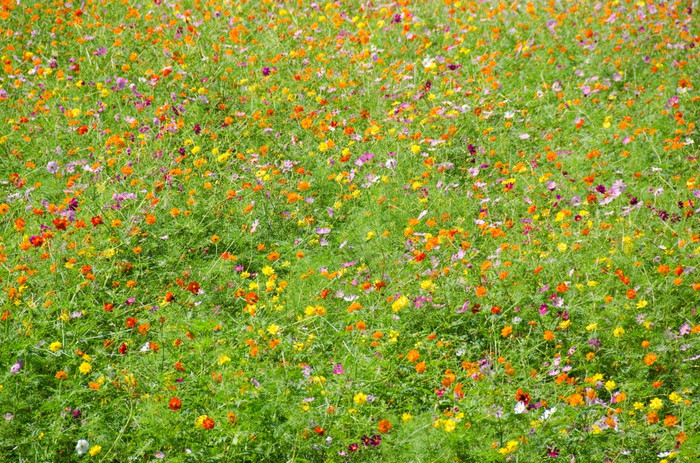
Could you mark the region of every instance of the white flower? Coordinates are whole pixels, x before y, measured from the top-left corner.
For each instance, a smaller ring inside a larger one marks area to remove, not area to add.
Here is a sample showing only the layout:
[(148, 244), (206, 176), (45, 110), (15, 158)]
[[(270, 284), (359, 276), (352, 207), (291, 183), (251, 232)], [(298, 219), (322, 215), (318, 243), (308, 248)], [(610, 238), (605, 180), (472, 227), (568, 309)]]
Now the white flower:
[(83, 455), (85, 454), (89, 451), (90, 447), (90, 446), (89, 442), (85, 439), (79, 439), (76, 446), (76, 451), (79, 455)]
[(520, 401), (518, 401), (514, 408), (514, 412), (517, 414), (521, 414), (526, 412), (527, 410), (526, 405), (524, 402)]
[(552, 407), (552, 408), (545, 410), (542, 416), (541, 420), (544, 421), (548, 420), (555, 411), (556, 411), (556, 407)]

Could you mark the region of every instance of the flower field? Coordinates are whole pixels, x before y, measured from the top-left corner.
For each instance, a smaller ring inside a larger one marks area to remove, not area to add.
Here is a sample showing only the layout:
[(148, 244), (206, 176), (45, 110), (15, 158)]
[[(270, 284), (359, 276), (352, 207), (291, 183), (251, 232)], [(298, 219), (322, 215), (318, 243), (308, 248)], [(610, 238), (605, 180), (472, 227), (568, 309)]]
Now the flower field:
[(700, 462), (700, 145), (700, 32), (696, 0), (395, 1), (174, 0), (41, 2), (1, 0), (0, 21), (0, 462), (199, 462)]

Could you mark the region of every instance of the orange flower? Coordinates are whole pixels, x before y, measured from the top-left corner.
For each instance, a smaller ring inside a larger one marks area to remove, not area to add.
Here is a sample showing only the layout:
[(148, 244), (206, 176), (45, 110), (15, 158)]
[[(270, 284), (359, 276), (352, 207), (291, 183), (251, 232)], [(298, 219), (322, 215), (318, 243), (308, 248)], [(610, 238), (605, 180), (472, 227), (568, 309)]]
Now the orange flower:
[(549, 330), (547, 330), (546, 332), (545, 330), (544, 336), (543, 336), (546, 341), (553, 341), (555, 338), (555, 336), (553, 332)]
[(678, 423), (678, 421), (676, 417), (672, 415), (667, 415), (664, 420), (663, 424), (668, 427), (675, 427)]
[(584, 403), (583, 401), (583, 397), (582, 395), (577, 393), (578, 394), (574, 394), (569, 397), (568, 401), (570, 405), (575, 407)]
[(511, 334), (513, 330), (511, 326), (507, 325), (501, 330), (501, 333), (502, 337), (506, 338), (507, 337)]
[(652, 364), (656, 362), (658, 356), (653, 353), (648, 353), (644, 358), (644, 362), (647, 366), (651, 366)]
[(67, 379), (67, 374), (65, 371), (61, 370), (55, 374), (56, 379), (63, 380)]
[(416, 349), (409, 351), (406, 357), (410, 362), (414, 363), (420, 358), (420, 354)]
[(388, 433), (391, 429), (392, 426), (389, 420), (385, 419), (382, 419), (378, 424), (378, 429), (380, 433), (384, 434)]
[(648, 413), (647, 416), (649, 423), (653, 424), (658, 423), (659, 419), (659, 417), (657, 413), (652, 411), (653, 412)]
[(627, 298), (630, 299), (634, 299), (636, 296), (636, 291), (635, 291), (632, 289), (628, 289), (626, 295)]
[(479, 297), (481, 297), (487, 294), (488, 290), (484, 287), (482, 286), (478, 286), (476, 289), (476, 295)]
[(421, 373), (425, 372), (426, 368), (426, 366), (425, 362), (420, 362), (416, 364), (415, 368), (416, 372)]
[(270, 252), (267, 257), (267, 259), (271, 261), (275, 261), (279, 259), (280, 255), (279, 253), (275, 252)]
[(352, 312), (357, 310), (362, 309), (362, 305), (357, 302), (354, 302), (348, 307), (347, 312)]

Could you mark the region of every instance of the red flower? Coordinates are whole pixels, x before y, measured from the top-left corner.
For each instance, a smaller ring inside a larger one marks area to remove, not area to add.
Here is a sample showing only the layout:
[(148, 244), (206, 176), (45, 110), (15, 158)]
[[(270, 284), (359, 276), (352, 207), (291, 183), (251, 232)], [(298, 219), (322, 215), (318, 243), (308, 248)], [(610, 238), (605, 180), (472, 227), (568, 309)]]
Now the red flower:
[(526, 393), (521, 389), (519, 388), (516, 393), (515, 400), (527, 404), (529, 404), (531, 398), (530, 394)]
[(203, 425), (204, 429), (208, 430), (212, 429), (215, 425), (215, 423), (213, 419), (209, 417), (208, 417), (203, 421)]
[(91, 222), (95, 228), (96, 227), (102, 224), (103, 222), (102, 218), (99, 216), (95, 216), (91, 218)]
[(248, 292), (245, 297), (246, 301), (248, 305), (252, 305), (258, 302), (259, 298), (259, 297), (256, 293), (252, 292)]
[(118, 349), (119, 353), (123, 355), (127, 353), (128, 347), (126, 343), (122, 343)]
[(182, 403), (181, 405), (181, 400), (175, 397), (172, 397), (169, 402), (169, 408), (174, 411), (176, 411), (180, 410)]
[(137, 325), (138, 321), (136, 318), (132, 317), (131, 317), (127, 319), (126, 323), (126, 327), (128, 328), (132, 328)]
[(68, 221), (64, 218), (57, 218), (53, 220), (53, 224), (54, 224), (57, 230), (66, 230), (68, 223)]
[(192, 294), (196, 294), (199, 292), (200, 286), (198, 282), (194, 281), (193, 281), (189, 283), (187, 287), (187, 291), (194, 293)]

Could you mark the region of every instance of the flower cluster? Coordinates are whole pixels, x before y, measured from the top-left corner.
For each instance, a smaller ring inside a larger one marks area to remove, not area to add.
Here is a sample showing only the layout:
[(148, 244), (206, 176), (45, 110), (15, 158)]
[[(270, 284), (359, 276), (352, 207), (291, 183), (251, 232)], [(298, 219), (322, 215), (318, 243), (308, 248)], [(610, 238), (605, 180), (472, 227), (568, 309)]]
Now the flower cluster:
[(700, 185), (697, 3), (684, 0), (513, 1), (222, 1), (22, 2), (0, 1), (0, 396), (0, 461), (129, 460), (222, 461), (700, 461), (697, 387), (700, 358)]

